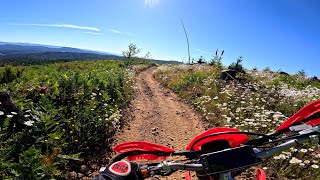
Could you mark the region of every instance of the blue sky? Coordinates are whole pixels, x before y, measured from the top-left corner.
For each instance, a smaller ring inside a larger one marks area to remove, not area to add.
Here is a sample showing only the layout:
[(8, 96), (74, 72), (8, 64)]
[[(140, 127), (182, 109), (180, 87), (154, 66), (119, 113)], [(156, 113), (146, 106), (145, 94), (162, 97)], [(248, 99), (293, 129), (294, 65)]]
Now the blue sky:
[(223, 62), (226, 66), (234, 61), (240, 55), (244, 57), (244, 65), (248, 68), (257, 67), (261, 69), (267, 66), (276, 71), (280, 69), (292, 73), (304, 69), (309, 76), (320, 76), (320, 60), (319, 56), (320, 48), (320, 1), (316, 0), (200, 0), (194, 1), (178, 0), (36, 0), (0, 0), (0, 41), (37, 43), (44, 44), (66, 46), (105, 51), (119, 54), (126, 49), (129, 43), (137, 44), (142, 50), (143, 54), (150, 50), (153, 58), (164, 59), (172, 59), (186, 62), (188, 58), (186, 40), (179, 18), (183, 19), (189, 37), (191, 56), (195, 58), (202, 56), (209, 60), (216, 49), (225, 50)]

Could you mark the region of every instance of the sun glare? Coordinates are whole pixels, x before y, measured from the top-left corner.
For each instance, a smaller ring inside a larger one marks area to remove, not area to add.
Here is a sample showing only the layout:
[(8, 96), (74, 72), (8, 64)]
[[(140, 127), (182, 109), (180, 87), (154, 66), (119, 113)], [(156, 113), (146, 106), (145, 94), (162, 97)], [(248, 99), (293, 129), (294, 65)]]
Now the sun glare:
[(158, 5), (158, 0), (145, 0), (145, 4), (148, 8), (152, 8)]

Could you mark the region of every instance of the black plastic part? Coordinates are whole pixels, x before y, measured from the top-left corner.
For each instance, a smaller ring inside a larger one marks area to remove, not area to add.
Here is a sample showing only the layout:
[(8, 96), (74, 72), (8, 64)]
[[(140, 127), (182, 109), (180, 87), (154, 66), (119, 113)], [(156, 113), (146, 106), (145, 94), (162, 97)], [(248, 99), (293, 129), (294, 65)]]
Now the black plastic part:
[(247, 168), (256, 164), (262, 163), (262, 159), (258, 157), (251, 146), (240, 146), (242, 147), (228, 149), (212, 153), (205, 154), (200, 157), (201, 163), (203, 166), (204, 171), (206, 175), (211, 175), (225, 172)]

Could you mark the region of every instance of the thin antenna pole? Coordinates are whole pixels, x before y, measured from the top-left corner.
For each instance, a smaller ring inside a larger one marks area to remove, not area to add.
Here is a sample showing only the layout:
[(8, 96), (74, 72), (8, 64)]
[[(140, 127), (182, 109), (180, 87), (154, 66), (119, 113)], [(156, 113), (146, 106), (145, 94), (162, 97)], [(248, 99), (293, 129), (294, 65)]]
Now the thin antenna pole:
[(182, 24), (185, 34), (187, 42), (188, 48), (189, 64), (190, 64), (190, 49), (189, 42), (186, 30), (183, 22), (181, 18), (180, 19)]

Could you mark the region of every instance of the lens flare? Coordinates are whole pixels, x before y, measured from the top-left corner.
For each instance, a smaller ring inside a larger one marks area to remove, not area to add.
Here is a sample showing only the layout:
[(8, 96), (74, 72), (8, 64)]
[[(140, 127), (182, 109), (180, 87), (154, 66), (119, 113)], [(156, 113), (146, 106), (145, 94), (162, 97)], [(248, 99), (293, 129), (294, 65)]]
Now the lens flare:
[(145, 6), (149, 7), (147, 8), (152, 8), (157, 6), (158, 4), (158, 0), (145, 0)]

